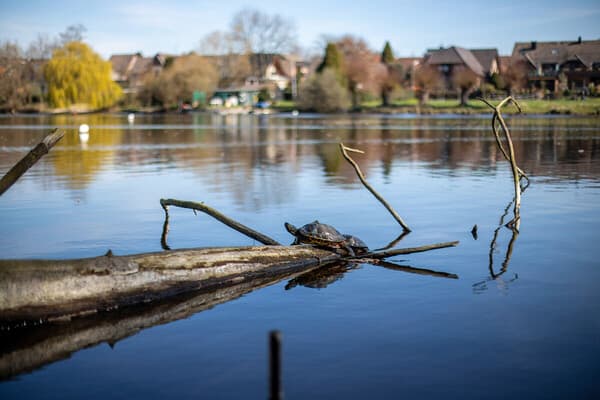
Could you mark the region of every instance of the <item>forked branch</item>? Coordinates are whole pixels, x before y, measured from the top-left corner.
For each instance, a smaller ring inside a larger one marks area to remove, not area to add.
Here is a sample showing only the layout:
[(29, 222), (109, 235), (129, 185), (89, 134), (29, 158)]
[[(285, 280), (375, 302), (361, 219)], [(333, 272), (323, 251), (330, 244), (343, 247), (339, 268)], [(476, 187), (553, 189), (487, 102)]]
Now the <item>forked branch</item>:
[(364, 154), (363, 151), (347, 147), (343, 143), (339, 143), (340, 149), (344, 157), (353, 167), (362, 184), (368, 189), (383, 206), (387, 209), (397, 222), (401, 225), (405, 232), (410, 232), (411, 230), (408, 226), (392, 207), (367, 181), (359, 167), (357, 163), (348, 155), (348, 151), (353, 152)]
[[(509, 95), (496, 106), (482, 98), (479, 99), (489, 106), (494, 112), (492, 119), (492, 129), (496, 139), (496, 142), (503, 156), (510, 162), (514, 186), (514, 218), (509, 224), (510, 228), (518, 231), (520, 222), (520, 216), (521, 194), (529, 184), (529, 179), (525, 173), (517, 166), (512, 137), (507, 125), (501, 113), (501, 108), (508, 103), (514, 104), (520, 113), (521, 111), (520, 106), (516, 100)], [(499, 123), (504, 135), (508, 148), (508, 152), (504, 149), (497, 128), (497, 122)], [(520, 183), (522, 178), (526, 179), (527, 183), (523, 189)]]

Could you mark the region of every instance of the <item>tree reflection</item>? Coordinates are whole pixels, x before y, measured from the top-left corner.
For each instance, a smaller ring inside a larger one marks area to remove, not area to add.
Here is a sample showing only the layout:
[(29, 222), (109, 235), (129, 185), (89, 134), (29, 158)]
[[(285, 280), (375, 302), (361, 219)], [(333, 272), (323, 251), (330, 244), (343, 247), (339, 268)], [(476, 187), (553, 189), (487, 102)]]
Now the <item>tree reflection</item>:
[[(493, 175), (502, 156), (482, 119), (443, 119), (427, 118), (403, 119), (391, 117), (347, 116), (310, 117), (295, 119), (273, 116), (264, 117), (233, 115), (192, 114), (139, 116), (133, 125), (128, 124), (125, 115), (56, 116), (35, 118), (15, 117), (5, 123), (19, 129), (18, 136), (7, 130), (0, 132), (0, 167), (8, 167), (18, 160), (20, 153), (39, 139), (39, 130), (34, 130), (35, 125), (59, 126), (65, 128), (67, 134), (44, 163), (37, 167), (45, 180), (56, 179), (72, 190), (86, 189), (103, 172), (122, 172), (124, 168), (138, 169), (152, 166), (157, 172), (174, 169), (193, 174), (213, 191), (233, 193), (234, 201), (239, 205), (253, 205), (260, 208), (292, 201), (302, 193), (301, 181), (302, 173), (308, 172), (317, 179), (323, 176), (328, 184), (347, 188), (358, 179), (351, 167), (344, 162), (336, 146), (339, 141), (362, 148), (367, 154), (361, 159), (361, 167), (368, 178), (379, 172), (388, 182), (394, 175), (394, 169), (413, 162), (426, 163), (428, 169), (441, 170), (448, 176), (465, 169)], [(560, 179), (598, 179), (600, 175), (600, 140), (594, 130), (597, 125), (596, 120), (556, 118), (548, 119), (514, 118), (510, 120), (519, 166), (534, 175)], [(87, 147), (82, 146), (75, 128), (81, 123), (87, 123), (91, 128)], [(315, 168), (314, 159), (321, 161), (319, 167)], [(42, 169), (50, 164), (52, 171)]]

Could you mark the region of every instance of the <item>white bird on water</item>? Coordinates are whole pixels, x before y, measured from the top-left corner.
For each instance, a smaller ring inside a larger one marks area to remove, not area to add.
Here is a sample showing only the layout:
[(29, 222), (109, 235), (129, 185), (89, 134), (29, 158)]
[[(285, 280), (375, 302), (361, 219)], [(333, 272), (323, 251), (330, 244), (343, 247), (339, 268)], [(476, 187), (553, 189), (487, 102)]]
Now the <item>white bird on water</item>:
[(81, 124), (79, 127), (79, 136), (81, 143), (87, 143), (89, 139), (89, 125), (85, 124)]

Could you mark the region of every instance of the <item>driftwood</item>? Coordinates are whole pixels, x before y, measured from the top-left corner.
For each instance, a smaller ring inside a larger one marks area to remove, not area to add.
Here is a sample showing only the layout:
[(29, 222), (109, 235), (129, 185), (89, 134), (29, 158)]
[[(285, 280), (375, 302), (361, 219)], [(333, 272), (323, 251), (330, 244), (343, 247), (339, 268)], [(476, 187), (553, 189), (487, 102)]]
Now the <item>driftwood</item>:
[(213, 288), (251, 280), (258, 277), (270, 276), (291, 272), (302, 272), (322, 264), (339, 260), (341, 256), (332, 252), (308, 246), (261, 246), (254, 247), (210, 248), (149, 253), (125, 256), (110, 255), (92, 258), (65, 260), (0, 260), (0, 324), (10, 325), (22, 321), (44, 321), (86, 314), (168, 297), (180, 293), (193, 290)]
[(122, 256), (116, 256), (111, 253), (100, 257), (66, 260), (0, 260), (0, 325), (13, 326), (23, 323), (41, 322), (64, 319), (169, 297), (184, 292), (210, 289), (253, 280), (259, 277), (275, 276), (284, 273), (300, 273), (320, 266), (343, 261), (357, 262), (375, 260), (397, 255), (414, 253), (458, 245), (458, 241), (417, 247), (368, 253), (358, 257), (345, 257), (334, 252), (308, 245), (296, 246), (268, 246), (190, 249)]
[(43, 156), (48, 153), (51, 148), (64, 136), (64, 132), (59, 129), (54, 129), (51, 133), (44, 137), (41, 142), (7, 172), (0, 180), (0, 196), (5, 192), (30, 168)]
[(410, 232), (411, 230), (408, 226), (387, 201), (367, 182), (365, 177), (359, 167), (357, 163), (348, 155), (348, 151), (353, 152), (360, 153), (364, 153), (363, 151), (347, 147), (342, 143), (339, 144), (343, 156), (353, 167), (355, 171), (361, 182), (388, 211), (393, 217), (402, 227), (405, 232)]

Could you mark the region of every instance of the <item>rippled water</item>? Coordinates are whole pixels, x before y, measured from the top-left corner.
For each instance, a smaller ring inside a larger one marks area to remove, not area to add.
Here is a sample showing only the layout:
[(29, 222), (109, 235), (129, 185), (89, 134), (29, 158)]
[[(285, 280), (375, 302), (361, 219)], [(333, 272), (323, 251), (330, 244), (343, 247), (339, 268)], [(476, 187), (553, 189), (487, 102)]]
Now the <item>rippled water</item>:
[[(101, 255), (110, 248), (116, 255), (160, 250), (163, 216), (159, 198), (202, 201), (284, 243), (292, 242), (282, 222), (302, 224), (317, 218), (362, 238), (372, 248), (385, 246), (401, 233), (398, 225), (363, 187), (338, 151), (339, 141), (366, 152), (355, 156), (370, 183), (387, 199), (414, 230), (397, 245), (405, 247), (460, 239), (459, 247), (393, 258), (395, 264), (457, 274), (459, 280), (416, 274), (365, 264), (318, 281), (283, 281), (202, 311), (140, 330), (81, 350), (76, 347), (0, 384), (0, 398), (267, 398), (267, 332), (279, 328), (283, 334), (283, 381), (286, 398), (558, 398), (597, 398), (600, 351), (600, 268), (597, 245), (600, 222), (600, 120), (577, 118), (514, 118), (509, 120), (520, 165), (533, 181), (522, 198), (520, 234), (516, 235), (499, 224), (512, 199), (510, 168), (494, 146), (489, 117), (356, 116), (225, 116), (197, 114), (139, 116), (129, 125), (125, 115), (102, 115), (0, 118), (0, 172), (4, 173), (53, 127), (63, 127), (67, 133), (57, 146), (0, 198), (0, 253), (2, 258), (73, 258)], [(168, 241), (172, 248), (256, 244), (204, 215), (173, 208)], [(69, 325), (36, 334), (42, 356), (61, 339), (67, 344), (84, 339)], [(0, 347), (0, 354), (9, 354), (26, 339), (9, 335)], [(110, 319), (84, 332), (112, 331), (119, 324)], [(76, 131), (81, 122), (92, 126), (86, 143)], [(474, 224), (478, 225), (477, 241), (470, 233)]]

